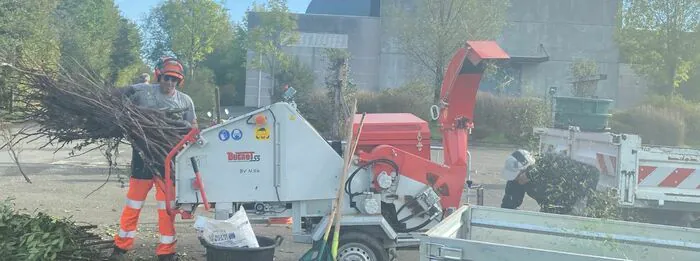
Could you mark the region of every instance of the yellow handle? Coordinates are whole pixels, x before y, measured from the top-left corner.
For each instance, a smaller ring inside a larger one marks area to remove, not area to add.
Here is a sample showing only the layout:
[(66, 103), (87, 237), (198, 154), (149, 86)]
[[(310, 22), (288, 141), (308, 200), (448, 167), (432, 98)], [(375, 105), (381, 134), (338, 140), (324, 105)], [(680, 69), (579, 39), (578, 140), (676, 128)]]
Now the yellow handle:
[(339, 227), (336, 227), (336, 231), (334, 231), (332, 244), (331, 247), (331, 255), (334, 261), (337, 260), (338, 253), (339, 239), (339, 230), (338, 232)]

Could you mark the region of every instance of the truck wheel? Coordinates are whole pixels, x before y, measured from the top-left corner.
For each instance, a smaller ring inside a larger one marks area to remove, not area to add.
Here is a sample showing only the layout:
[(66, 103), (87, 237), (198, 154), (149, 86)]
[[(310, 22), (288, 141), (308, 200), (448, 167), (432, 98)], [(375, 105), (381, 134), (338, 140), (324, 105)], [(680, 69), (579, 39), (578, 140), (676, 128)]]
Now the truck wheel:
[(382, 243), (378, 240), (370, 235), (365, 233), (355, 232), (341, 233), (338, 249), (338, 254), (337, 261), (390, 261), (387, 250), (381, 247)]

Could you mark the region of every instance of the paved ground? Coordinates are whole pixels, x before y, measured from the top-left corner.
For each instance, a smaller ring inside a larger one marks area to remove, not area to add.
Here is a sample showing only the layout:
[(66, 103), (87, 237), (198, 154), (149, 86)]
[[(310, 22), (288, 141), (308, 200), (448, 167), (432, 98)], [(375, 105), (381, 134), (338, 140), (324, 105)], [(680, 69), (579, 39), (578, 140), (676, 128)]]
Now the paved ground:
[[(0, 200), (12, 196), (17, 205), (30, 211), (39, 210), (58, 216), (71, 216), (77, 221), (98, 225), (100, 231), (110, 238), (117, 226), (126, 191), (115, 179), (116, 174), (112, 174), (110, 181), (105, 184), (108, 175), (104, 157), (97, 151), (77, 157), (69, 157), (70, 150), (64, 149), (54, 153), (53, 149), (38, 149), (41, 143), (22, 144), (20, 156), (24, 172), (30, 176), (32, 184), (25, 182), (6, 150), (0, 152)], [(471, 147), (473, 165), (477, 173), (472, 179), (485, 186), (485, 204), (495, 206), (500, 204), (505, 182), (499, 176), (499, 172), (505, 158), (513, 149), (501, 148)], [(137, 243), (137, 248), (133, 255), (135, 261), (152, 256), (157, 238), (156, 210), (154, 192), (147, 201), (143, 211)], [(273, 237), (277, 235), (285, 236), (285, 240), (276, 253), (276, 260), (297, 260), (310, 246), (291, 242), (291, 228), (284, 226), (255, 225), (254, 229), (256, 234)], [(204, 260), (204, 249), (197, 240), (191, 220), (178, 220), (177, 227), (179, 241), (179, 250), (187, 260)], [(399, 260), (408, 261), (418, 260), (417, 250), (401, 250)], [(130, 149), (124, 146), (119, 163), (122, 167), (130, 160)], [(537, 210), (537, 204), (527, 197), (523, 209)], [(104, 184), (104, 186), (88, 197), (85, 196)]]

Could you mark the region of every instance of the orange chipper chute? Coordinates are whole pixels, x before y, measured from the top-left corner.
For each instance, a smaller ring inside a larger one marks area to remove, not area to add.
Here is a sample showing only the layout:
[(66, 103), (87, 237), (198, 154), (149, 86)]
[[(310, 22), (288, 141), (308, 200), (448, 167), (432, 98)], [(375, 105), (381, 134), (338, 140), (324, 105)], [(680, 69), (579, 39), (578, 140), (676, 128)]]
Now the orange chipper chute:
[(476, 101), (476, 97), (482, 75), (486, 68), (485, 60), (503, 60), (511, 57), (493, 41), (467, 41), (464, 47), (458, 49), (449, 64), (442, 84), (439, 108), (440, 108), (438, 121), (443, 135), (443, 145), (445, 149), (445, 165), (451, 165), (466, 166), (467, 162), (468, 134), (465, 130), (473, 128), (473, 112)]
[[(441, 206), (447, 215), (449, 210), (458, 208), (460, 203), (465, 181), (470, 185), (471, 181), (467, 180), (468, 159), (467, 155), (469, 130), (473, 125), (473, 113), (477, 92), (482, 75), (486, 68), (485, 60), (498, 60), (511, 58), (493, 41), (467, 41), (465, 45), (456, 51), (447, 68), (442, 86), (439, 104), (432, 106), (431, 111), (432, 117), (438, 121), (443, 135), (444, 164), (436, 163), (410, 148), (399, 149), (400, 144), (387, 137), (399, 136), (401, 130), (396, 128), (387, 128), (386, 133), (380, 133), (385, 140), (377, 145), (371, 144), (357, 154), (364, 165), (379, 160), (389, 160), (395, 163), (395, 167), (385, 164), (376, 166), (373, 171), (376, 177), (382, 170), (390, 174), (394, 168), (399, 169), (403, 177), (431, 186), (439, 194)], [(391, 120), (394, 125), (401, 123), (407, 125), (407, 120)], [(379, 118), (383, 115), (370, 115), (367, 117)], [(367, 138), (377, 133), (366, 133)], [(372, 140), (363, 140), (367, 142), (376, 142)]]

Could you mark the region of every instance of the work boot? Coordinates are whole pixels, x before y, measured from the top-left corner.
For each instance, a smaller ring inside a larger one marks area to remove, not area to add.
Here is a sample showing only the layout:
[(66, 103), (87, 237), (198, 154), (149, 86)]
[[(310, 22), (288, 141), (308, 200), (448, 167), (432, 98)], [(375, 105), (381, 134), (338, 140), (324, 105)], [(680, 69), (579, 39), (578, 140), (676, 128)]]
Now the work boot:
[(164, 255), (158, 255), (158, 260), (161, 261), (177, 261), (177, 255), (174, 253), (170, 254)]
[(126, 254), (127, 251), (119, 248), (115, 246), (113, 249), (113, 251), (108, 260), (111, 261), (126, 261), (128, 260)]

